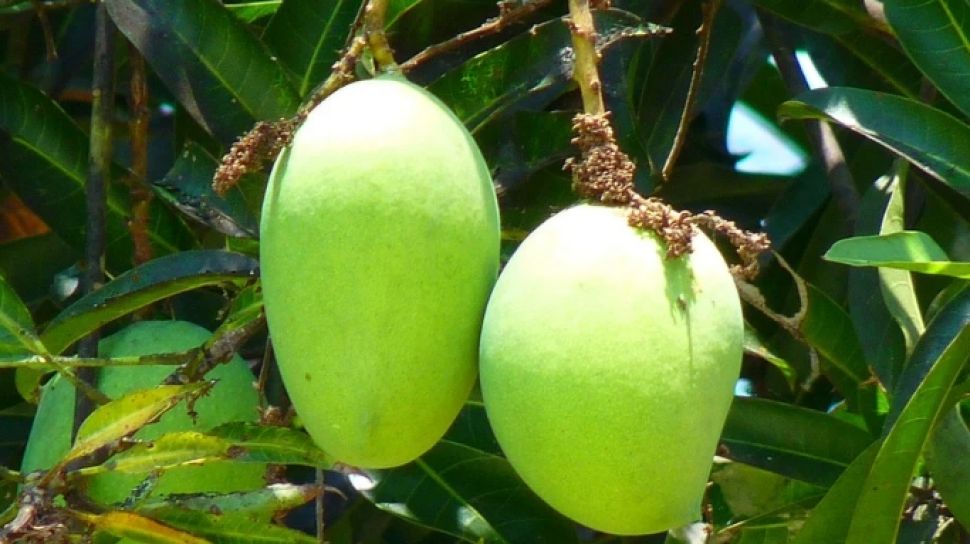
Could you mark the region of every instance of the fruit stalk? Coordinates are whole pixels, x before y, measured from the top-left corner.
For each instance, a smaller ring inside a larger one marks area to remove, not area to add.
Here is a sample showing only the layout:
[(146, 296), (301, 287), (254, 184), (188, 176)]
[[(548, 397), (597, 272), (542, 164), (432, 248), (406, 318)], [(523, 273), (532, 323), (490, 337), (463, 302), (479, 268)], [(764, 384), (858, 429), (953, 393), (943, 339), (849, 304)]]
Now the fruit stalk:
[(384, 25), (387, 8), (387, 0), (369, 0), (364, 13), (364, 27), (367, 41), (374, 59), (380, 72), (398, 72), (399, 68), (395, 60), (384, 30)]
[(570, 19), (568, 25), (570, 29), (575, 58), (574, 63), (574, 78), (580, 88), (585, 112), (591, 115), (604, 115), (606, 109), (601, 90), (601, 84), (598, 72), (599, 55), (596, 50), (596, 32), (588, 0), (569, 0)]

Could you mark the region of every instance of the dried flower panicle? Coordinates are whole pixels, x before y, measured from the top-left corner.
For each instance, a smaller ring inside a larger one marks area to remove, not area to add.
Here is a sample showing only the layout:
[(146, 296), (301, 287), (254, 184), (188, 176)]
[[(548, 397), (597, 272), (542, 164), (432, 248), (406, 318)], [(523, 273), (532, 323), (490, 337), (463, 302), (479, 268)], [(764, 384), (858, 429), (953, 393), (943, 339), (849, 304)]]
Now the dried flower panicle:
[(303, 121), (298, 116), (290, 119), (282, 119), (274, 123), (264, 122), (258, 122), (248, 133), (232, 144), (230, 150), (223, 158), (213, 178), (213, 190), (218, 194), (223, 195), (237, 183), (247, 173), (260, 170), (266, 163), (275, 159), (282, 149), (290, 144), (296, 127)]
[(676, 258), (691, 252), (694, 229), (700, 227), (726, 236), (738, 253), (741, 263), (731, 267), (732, 273), (743, 278), (753, 278), (758, 272), (757, 257), (771, 247), (766, 234), (749, 232), (740, 228), (733, 222), (723, 219), (710, 210), (694, 215), (687, 211), (677, 211), (659, 199), (645, 197), (636, 192), (634, 185), (635, 164), (618, 148), (607, 114), (595, 115), (580, 113), (574, 117), (573, 130), (575, 136), (572, 141), (581, 152), (580, 160), (568, 159), (564, 167), (572, 172), (574, 189), (581, 197), (612, 205), (629, 207), (628, 219), (631, 226), (654, 232), (665, 241), (667, 258)]

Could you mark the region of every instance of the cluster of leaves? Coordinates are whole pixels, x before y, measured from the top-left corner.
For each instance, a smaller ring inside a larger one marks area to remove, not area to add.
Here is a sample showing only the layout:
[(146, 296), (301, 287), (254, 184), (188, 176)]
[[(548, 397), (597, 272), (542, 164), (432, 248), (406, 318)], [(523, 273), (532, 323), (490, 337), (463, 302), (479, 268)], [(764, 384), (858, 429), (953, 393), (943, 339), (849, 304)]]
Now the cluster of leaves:
[[(740, 0), (722, 5), (710, 29), (709, 54), (695, 67), (702, 8), (691, 0), (621, 0), (596, 13), (604, 94), (621, 147), (637, 162), (637, 189), (694, 212), (710, 208), (752, 230), (767, 231), (777, 251), (746, 295), (745, 396), (737, 397), (725, 427), (704, 515), (716, 542), (961, 542), (970, 523), (970, 431), (967, 427), (967, 360), (970, 353), (970, 125), (970, 8), (964, 0)], [(95, 5), (67, 0), (0, 0), (0, 171), (3, 227), (0, 250), (0, 466), (0, 525), (16, 521), (19, 457), (29, 432), (39, 383), (53, 370), (67, 374), (85, 361), (71, 356), (73, 343), (102, 327), (119, 328), (136, 313), (195, 321), (217, 331), (204, 349), (168, 361), (193, 362), (239, 330), (258, 332), (241, 350), (251, 359), (261, 361), (266, 341), (258, 290), (257, 219), (264, 174), (250, 175), (223, 197), (209, 188), (220, 155), (256, 122), (290, 117), (326, 77), (352, 32), (361, 2), (296, 0), (221, 3), (215, 0), (103, 0), (126, 45), (118, 47), (114, 178), (146, 184), (154, 195), (146, 234), (156, 259), (133, 266), (129, 184), (112, 183), (108, 196), (106, 269), (113, 279), (93, 294), (76, 293), (84, 233)], [(409, 76), (445, 101), (475, 135), (493, 171), (503, 210), (504, 254), (553, 211), (577, 201), (560, 164), (572, 153), (569, 124), (578, 106), (564, 2), (551, 2), (522, 20), (406, 67)], [(544, 505), (517, 478), (492, 437), (482, 406), (472, 399), (444, 439), (420, 460), (399, 469), (327, 477), (345, 490), (325, 503), (329, 542), (635, 542), (582, 531)], [(313, 528), (300, 510), (288, 518), (290, 529), (255, 519), (309, 501), (320, 489), (294, 486), (232, 496), (143, 501), (130, 510), (88, 511), (79, 502), (66, 519), (104, 534), (177, 542), (313, 542), (294, 528)], [(142, 463), (162, 468), (213, 458), (286, 465), (297, 482), (314, 478), (300, 467), (333, 468), (300, 430), (280, 425), (220, 428), (205, 436), (174, 436), (142, 451)], [(54, 490), (98, 469), (77, 461), (113, 445), (200, 386), (183, 384), (108, 402), (91, 415), (71, 453), (46, 478)], [(475, 27), (499, 12), (493, 0), (391, 0), (386, 29), (399, 61)], [(741, 171), (725, 140), (732, 109), (740, 104), (760, 115), (808, 159), (804, 170), (787, 175)], [(147, 60), (150, 116), (147, 177), (139, 180), (132, 170), (128, 119), (139, 115), (127, 86), (140, 56)], [(704, 70), (682, 153), (667, 182), (659, 174), (675, 144), (694, 69)], [(785, 71), (796, 49), (809, 55), (830, 87), (802, 92)], [(807, 131), (819, 120), (837, 126), (845, 175), (838, 177), (817, 158), (833, 149)], [(264, 407), (285, 405), (278, 379), (269, 364), (260, 367)], [(688, 532), (642, 538), (643, 542), (690, 539)], [(833, 190), (860, 197), (832, 199)]]

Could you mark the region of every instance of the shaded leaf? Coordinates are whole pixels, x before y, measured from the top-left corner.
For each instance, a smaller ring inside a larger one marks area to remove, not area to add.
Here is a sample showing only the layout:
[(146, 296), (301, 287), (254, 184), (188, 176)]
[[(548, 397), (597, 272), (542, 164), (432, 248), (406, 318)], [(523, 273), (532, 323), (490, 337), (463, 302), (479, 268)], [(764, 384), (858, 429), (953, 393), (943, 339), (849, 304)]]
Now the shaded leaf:
[[(7, 185), (66, 242), (74, 247), (84, 247), (85, 205), (84, 189), (87, 175), (88, 142), (86, 136), (60, 106), (36, 89), (0, 73), (0, 148), (3, 158), (0, 162), (0, 171)], [(117, 184), (108, 186), (106, 212), (106, 264), (111, 271), (130, 267), (133, 250), (126, 224), (129, 214), (125, 190)], [(183, 225), (167, 210), (157, 204), (152, 207), (148, 233), (154, 250), (159, 254), (169, 253), (189, 243), (189, 236)]]
[(918, 231), (903, 231), (879, 236), (856, 237), (837, 241), (823, 257), (828, 260), (852, 266), (874, 266), (913, 271), (928, 274), (938, 274), (970, 280), (970, 262), (951, 262), (945, 252), (928, 234)]
[(262, 43), (217, 0), (106, 0), (105, 5), (118, 28), (138, 49), (180, 103), (198, 123), (225, 144), (248, 131), (256, 120), (275, 120), (292, 115), (298, 105), (298, 96), (287, 80), (282, 69)]
[(798, 378), (797, 370), (791, 366), (788, 362), (774, 353), (758, 338), (757, 333), (750, 325), (746, 323), (744, 335), (744, 350), (745, 354), (756, 356), (766, 361), (778, 370), (783, 377), (791, 392), (796, 390)]
[(34, 326), (32, 317), (26, 306), (14, 290), (6, 281), (2, 274), (0, 274), (0, 359), (10, 355), (20, 355), (26, 352), (35, 353), (42, 353), (46, 352), (33, 330)]
[(276, 12), (263, 34), (263, 40), (275, 54), (281, 65), (292, 73), (298, 95), (304, 97), (326, 78), (340, 54), (361, 5), (359, 0), (338, 0), (322, 3), (317, 0), (287, 0)]
[(242, 422), (230, 422), (217, 427), (206, 433), (212, 436), (220, 438), (232, 443), (234, 459), (252, 462), (299, 465), (323, 468), (329, 468), (334, 464), (334, 459), (318, 448), (306, 433), (285, 427), (265, 426)]
[(861, 27), (878, 27), (878, 23), (871, 18), (862, 5), (856, 2), (847, 2), (843, 0), (755, 0), (755, 4), (793, 22), (820, 32), (831, 34), (841, 34), (851, 32)]
[(964, 291), (941, 311), (929, 325), (916, 347), (900, 379), (894, 395), (892, 408), (887, 419), (885, 437), (862, 489), (846, 540), (850, 544), (859, 544), (869, 542), (892, 542), (898, 530), (900, 517), (910, 488), (910, 482), (931, 430), (949, 407), (946, 402), (948, 394), (958, 376), (970, 357), (970, 291)]
[(43, 332), (42, 339), (53, 354), (61, 353), (73, 343), (106, 323), (130, 313), (147, 305), (179, 293), (205, 286), (230, 283), (243, 284), (252, 280), (258, 272), (258, 264), (253, 258), (240, 254), (216, 250), (199, 250), (184, 252), (152, 260), (121, 275), (98, 290), (85, 296), (58, 314)]
[(226, 8), (235, 16), (244, 22), (248, 23), (252, 23), (260, 19), (273, 15), (281, 6), (283, 0), (262, 0), (258, 1), (244, 3), (226, 4)]
[(957, 520), (965, 526), (970, 525), (970, 432), (957, 407), (943, 416), (933, 435), (926, 452), (926, 461), (936, 489)]
[(736, 397), (730, 409), (721, 439), (727, 450), (720, 455), (792, 478), (822, 486), (832, 485), (846, 467), (872, 442), (873, 438), (864, 430), (830, 415), (809, 409), (763, 399)]
[(167, 202), (189, 217), (218, 231), (229, 236), (256, 238), (258, 229), (257, 220), (238, 183), (223, 196), (218, 195), (212, 188), (212, 180), (219, 163), (217, 159), (209, 154), (200, 144), (189, 141), (169, 172), (160, 180), (153, 182), (157, 193)]
[(205, 381), (191, 384), (158, 386), (152, 389), (139, 390), (121, 397), (96, 408), (84, 421), (78, 430), (76, 442), (61, 462), (61, 464), (90, 454), (96, 450), (117, 440), (131, 435), (149, 423), (156, 421), (159, 417), (183, 400), (196, 397), (205, 392), (212, 385)]
[(903, 48), (913, 61), (939, 89), (947, 97), (966, 114), (970, 116), (970, 5), (964, 0), (883, 0), (883, 6), (886, 18)]
[(943, 183), (944, 187), (966, 199), (970, 199), (970, 127), (948, 114), (910, 99), (862, 89), (832, 87), (806, 92), (780, 106), (778, 114), (783, 119), (822, 119), (832, 121), (881, 145), (905, 158)]
[(879, 449), (881, 442), (876, 442), (860, 453), (844, 471), (815, 508), (797, 535), (792, 544), (811, 544), (844, 542), (856, 505), (867, 475)]

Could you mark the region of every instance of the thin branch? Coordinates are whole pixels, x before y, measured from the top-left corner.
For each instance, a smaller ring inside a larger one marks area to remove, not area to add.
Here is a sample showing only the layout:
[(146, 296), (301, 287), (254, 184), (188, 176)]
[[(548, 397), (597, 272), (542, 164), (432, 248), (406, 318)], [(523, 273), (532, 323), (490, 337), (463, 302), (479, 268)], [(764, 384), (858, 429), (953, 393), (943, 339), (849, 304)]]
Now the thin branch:
[(476, 40), (499, 33), (511, 26), (524, 20), (539, 10), (551, 4), (553, 0), (532, 0), (532, 1), (512, 6), (507, 2), (502, 2), (498, 4), (500, 12), (498, 16), (490, 19), (475, 29), (460, 33), (446, 41), (430, 46), (416, 54), (401, 65), (401, 70), (407, 73), (434, 57), (450, 52)]
[[(104, 272), (106, 197), (106, 187), (111, 172), (112, 145), (111, 122), (113, 113), (114, 91), (114, 51), (115, 29), (103, 3), (99, 3), (96, 8), (92, 114), (90, 136), (89, 165), (86, 187), (86, 230), (85, 269), (82, 279), (83, 293), (90, 293), (100, 288), (104, 281)], [(77, 395), (76, 399), (72, 437), (93, 408), (91, 400), (85, 395)], [(92, 357), (96, 355), (99, 336), (97, 330), (79, 343), (78, 354), (83, 357)], [(97, 371), (93, 369), (82, 369), (76, 374), (79, 380), (90, 384), (97, 382)]]
[(580, 88), (585, 112), (590, 115), (604, 115), (606, 109), (601, 90), (601, 84), (598, 72), (599, 55), (596, 49), (596, 32), (588, 0), (569, 0), (570, 19), (568, 23), (570, 30), (575, 57), (574, 66), (574, 78)]
[(39, 0), (31, 0), (31, 4), (39, 19), (43, 34), (45, 43), (47, 58), (49, 62), (57, 59), (58, 55), (55, 41), (49, 20), (46, 13), (48, 8), (44, 3)]
[(130, 69), (130, 91), (129, 106), (131, 113), (129, 128), (132, 150), (132, 164), (131, 169), (134, 175), (127, 178), (131, 203), (131, 218), (128, 225), (134, 248), (133, 264), (138, 265), (151, 260), (153, 252), (149, 235), (149, 209), (153, 194), (147, 183), (148, 145), (148, 129), (150, 114), (148, 103), (148, 91), (145, 59), (133, 45), (128, 43), (128, 58)]
[(662, 181), (668, 181), (685, 142), (688, 127), (694, 115), (694, 111), (702, 82), (704, 69), (708, 55), (714, 21), (722, 0), (709, 0), (702, 5), (703, 15), (701, 25), (696, 31), (699, 41), (697, 54), (693, 66), (688, 92), (672, 146), (661, 171), (661, 177)]
[(26, 368), (45, 371), (55, 371), (65, 368), (99, 368), (109, 366), (175, 365), (181, 365), (196, 356), (196, 349), (181, 353), (154, 354), (146, 356), (105, 358), (97, 357), (88, 358), (78, 357), (36, 355), (16, 360), (0, 360), (0, 369), (9, 368)]
[[(815, 154), (824, 166), (832, 195), (849, 231), (853, 230), (860, 204), (860, 197), (833, 129), (824, 121), (806, 121), (806, 127)], [(777, 19), (764, 11), (758, 9), (758, 17), (772, 53), (789, 93), (794, 97), (809, 90), (809, 86), (796, 58), (795, 53)]]

